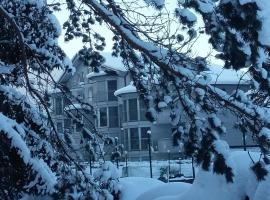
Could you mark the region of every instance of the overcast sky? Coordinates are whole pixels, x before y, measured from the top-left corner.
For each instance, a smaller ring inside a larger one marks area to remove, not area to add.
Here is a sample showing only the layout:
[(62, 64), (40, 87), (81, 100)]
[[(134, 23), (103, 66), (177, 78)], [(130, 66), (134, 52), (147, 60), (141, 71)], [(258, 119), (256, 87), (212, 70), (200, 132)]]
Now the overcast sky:
[[(64, 36), (63, 38), (64, 31), (63, 29), (61, 37), (59, 39), (59, 44), (69, 57), (71, 58), (81, 49), (83, 45), (81, 41), (81, 39), (75, 39), (71, 41), (67, 42), (64, 42)], [(210, 50), (210, 46), (208, 43), (208, 37), (206, 36), (201, 36), (198, 40), (194, 46), (193, 51), (194, 55), (204, 56), (208, 55), (208, 54)], [(111, 31), (106, 28), (104, 23), (104, 25), (102, 26), (96, 25), (101, 34), (105, 37), (107, 46), (106, 46), (104, 51), (106, 52), (110, 52), (111, 51), (112, 43), (112, 35)], [(55, 12), (55, 14), (59, 21), (62, 26), (63, 22), (67, 19), (68, 12), (64, 10), (60, 12)], [(168, 7), (172, 10), (170, 11), (173, 12), (177, 1), (166, 1), (170, 3)], [(210, 57), (210, 61), (214, 63), (220, 64), (221, 63), (212, 57)], [(202, 21), (199, 17), (198, 21), (199, 22), (197, 23), (202, 25)]]

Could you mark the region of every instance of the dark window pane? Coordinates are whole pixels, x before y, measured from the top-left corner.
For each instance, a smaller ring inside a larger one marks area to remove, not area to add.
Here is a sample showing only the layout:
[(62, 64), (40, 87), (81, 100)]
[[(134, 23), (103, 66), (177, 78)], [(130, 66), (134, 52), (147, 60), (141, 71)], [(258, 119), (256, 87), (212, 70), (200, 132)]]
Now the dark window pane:
[(92, 103), (93, 99), (93, 89), (91, 86), (88, 90), (88, 98), (90, 103)]
[(83, 125), (82, 124), (77, 122), (75, 125), (75, 128), (76, 132), (81, 132), (83, 127)]
[(71, 127), (71, 122), (72, 124), (71, 119), (65, 119), (64, 122), (64, 128), (66, 129), (70, 129)]
[(129, 121), (136, 121), (138, 120), (138, 116), (137, 103), (137, 99), (130, 99), (129, 102)]
[(112, 127), (117, 127), (119, 126), (118, 113), (118, 107), (109, 107), (109, 126)]
[(139, 150), (139, 138), (138, 129), (136, 128), (131, 128), (130, 131), (130, 147), (131, 151), (134, 150)]
[(63, 99), (64, 103), (64, 107), (71, 104), (70, 100), (68, 99), (70, 98), (64, 97)]
[(128, 151), (129, 149), (128, 135), (128, 131), (126, 128), (124, 131), (124, 143), (123, 141), (124, 145), (124, 149)]
[(80, 91), (77, 91), (75, 96), (79, 99), (84, 99), (84, 91), (82, 90), (78, 90)]
[(148, 148), (148, 136), (147, 131), (151, 128), (147, 127), (143, 127), (142, 129), (141, 127), (141, 150), (147, 150)]
[(63, 129), (62, 122), (57, 122), (57, 130), (59, 133), (63, 133)]
[(97, 101), (106, 101), (106, 93), (105, 82), (103, 81), (101, 82), (97, 82), (97, 93), (96, 98), (97, 96)]
[(123, 102), (123, 122), (127, 122), (127, 102), (125, 99)]
[(107, 126), (107, 108), (100, 108), (100, 117), (99, 115), (100, 124), (101, 128), (103, 126)]
[(55, 109), (56, 115), (62, 115), (63, 113), (63, 107), (62, 98), (56, 98), (55, 101)]
[(108, 83), (108, 101), (117, 101), (117, 97), (114, 95), (114, 93), (117, 89), (117, 80), (110, 80), (106, 83)]
[(140, 120), (143, 121), (147, 121), (147, 120), (145, 116), (147, 109), (147, 108), (144, 101), (142, 100), (140, 100)]

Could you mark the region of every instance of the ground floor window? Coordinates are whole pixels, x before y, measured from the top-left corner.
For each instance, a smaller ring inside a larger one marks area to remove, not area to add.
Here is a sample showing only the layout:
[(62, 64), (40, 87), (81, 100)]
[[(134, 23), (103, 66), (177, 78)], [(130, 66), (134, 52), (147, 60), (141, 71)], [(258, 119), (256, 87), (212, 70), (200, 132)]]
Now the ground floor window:
[(129, 149), (129, 142), (128, 129), (125, 129), (123, 135), (124, 133), (124, 140), (123, 145), (124, 143), (124, 148), (127, 152)]
[(144, 151), (148, 150), (148, 136), (147, 131), (151, 128), (147, 127), (142, 127), (140, 128), (135, 128), (125, 129), (122, 134), (124, 134), (123, 137), (123, 142), (125, 150), (136, 151)]
[(100, 127), (104, 127), (107, 126), (107, 108), (106, 107), (104, 108), (100, 108), (99, 113), (99, 123)]
[(63, 133), (63, 123), (61, 122), (57, 122), (56, 127), (57, 127), (57, 131), (60, 133)]
[(109, 107), (109, 127), (119, 127), (118, 111), (118, 107), (117, 106), (115, 107)]
[(141, 129), (141, 150), (148, 150), (148, 141), (149, 143), (148, 139), (149, 140), (147, 132), (149, 129), (149, 127), (144, 127), (142, 128)]
[(130, 131), (130, 150), (133, 151), (140, 150), (139, 134), (138, 129), (136, 128), (131, 128)]

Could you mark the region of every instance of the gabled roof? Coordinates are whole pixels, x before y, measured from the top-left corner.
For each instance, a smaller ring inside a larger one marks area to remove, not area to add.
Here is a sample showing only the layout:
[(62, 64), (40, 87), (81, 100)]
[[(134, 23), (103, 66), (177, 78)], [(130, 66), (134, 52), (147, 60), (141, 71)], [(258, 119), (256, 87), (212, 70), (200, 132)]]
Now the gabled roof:
[[(242, 70), (237, 71), (229, 69), (225, 69), (219, 65), (214, 64), (209, 67), (210, 71), (204, 72), (205, 75), (209, 75), (211, 78), (211, 84), (249, 84), (249, 80), (250, 80), (249, 74)], [(87, 75), (87, 78), (91, 78), (100, 76), (111, 75), (115, 73), (115, 75), (118, 75), (125, 74), (127, 71), (122, 62), (121, 58), (117, 57), (113, 57), (110, 53), (106, 52), (102, 53), (102, 54), (106, 60), (104, 65), (103, 65), (101, 70), (97, 74), (96, 72), (92, 72)], [(58, 72), (58, 74), (59, 79), (55, 78), (57, 82), (65, 82), (71, 78), (73, 74), (73, 72), (72, 71), (64, 70), (66, 71)], [(72, 63), (74, 63), (79, 58), (77, 53), (72, 59)]]
[(120, 76), (127, 73), (127, 71), (123, 71), (112, 67), (107, 65), (103, 65), (102, 67), (101, 65), (101, 70), (98, 71), (100, 72), (91, 72), (85, 76), (90, 79), (96, 77), (104, 76), (109, 75), (113, 75)]
[[(113, 74), (113, 73), (118, 74), (126, 73), (127, 70), (125, 68), (120, 58), (113, 57), (110, 53), (105, 52), (101, 54), (105, 59), (105, 63), (106, 64), (102, 65), (102, 69), (98, 73), (94, 72), (89, 73), (87, 78), (90, 78), (98, 76)], [(58, 74), (59, 77), (58, 80), (56, 79), (57, 82), (65, 82), (70, 79), (73, 75), (73, 73), (67, 70), (63, 71), (57, 72), (60, 73), (60, 77)], [(79, 57), (77, 53), (72, 59), (72, 63), (73, 63), (80, 58)], [(79, 66), (74, 66), (75, 68)]]
[[(73, 74), (74, 75), (76, 69), (76, 68), (75, 69), (74, 71), (68, 70), (70, 69), (63, 70), (59, 70), (58, 80), (56, 77), (55, 81), (59, 83), (64, 82), (70, 79), (70, 76), (71, 78)], [(72, 58), (72, 62), (73, 64), (75, 60), (78, 59), (78, 54), (77, 54)], [(75, 68), (76, 66), (74, 66)]]

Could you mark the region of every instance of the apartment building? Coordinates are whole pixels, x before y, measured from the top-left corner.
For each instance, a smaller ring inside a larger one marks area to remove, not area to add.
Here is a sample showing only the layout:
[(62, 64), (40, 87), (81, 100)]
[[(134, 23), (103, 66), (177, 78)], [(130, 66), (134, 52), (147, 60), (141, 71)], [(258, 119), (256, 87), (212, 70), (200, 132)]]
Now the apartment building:
[[(71, 117), (65, 114), (65, 110), (73, 110), (76, 115), (76, 109), (80, 109), (85, 112), (81, 117), (82, 123), (91, 130), (94, 125), (100, 133), (106, 135), (119, 138), (119, 143), (124, 144), (124, 148), (128, 153), (129, 159), (144, 159), (148, 157), (148, 136), (147, 132), (151, 130), (151, 141), (153, 149), (153, 155), (160, 158), (169, 151), (179, 155), (179, 147), (173, 146), (172, 137), (172, 131), (173, 127), (170, 121), (170, 113), (168, 109), (158, 115), (157, 123), (151, 123), (145, 118), (146, 108), (143, 101), (139, 97), (136, 89), (133, 84), (129, 73), (121, 66), (120, 62), (107, 61), (98, 73), (92, 71), (89, 67), (85, 66), (78, 56), (74, 56), (73, 63), (76, 68), (75, 74), (64, 72), (58, 82), (69, 88), (74, 96), (76, 97), (73, 102), (68, 101), (60, 91), (55, 90), (51, 93), (53, 105), (53, 114), (59, 133), (67, 130), (71, 132), (79, 150), (80, 145), (83, 141), (82, 133), (82, 127), (77, 123), (73, 123)], [(223, 110), (220, 114), (221, 119), (227, 128), (227, 133), (224, 137), (232, 147), (241, 147), (243, 144), (243, 135), (236, 129), (234, 125), (236, 118), (227, 111)], [(239, 84), (239, 81), (233, 80), (230, 74), (225, 74), (225, 78), (212, 82), (215, 86), (230, 93), (239, 87), (244, 90), (248, 89), (248, 84), (244, 83)], [(96, 116), (95, 118), (87, 112), (76, 102), (76, 98), (93, 106)], [(251, 138), (247, 136), (245, 144), (253, 144)]]

